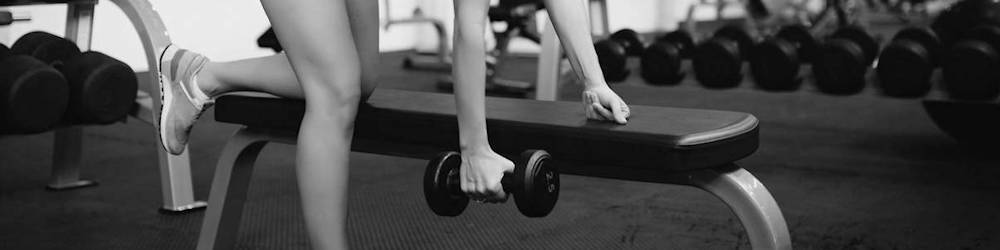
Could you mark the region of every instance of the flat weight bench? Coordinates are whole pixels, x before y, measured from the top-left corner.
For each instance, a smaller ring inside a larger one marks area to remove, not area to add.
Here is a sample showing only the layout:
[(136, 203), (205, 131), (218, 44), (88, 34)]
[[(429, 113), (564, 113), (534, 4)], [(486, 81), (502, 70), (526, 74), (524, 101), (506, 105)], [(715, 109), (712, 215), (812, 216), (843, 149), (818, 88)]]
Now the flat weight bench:
[[(758, 121), (754, 116), (745, 113), (643, 106), (631, 106), (634, 115), (626, 126), (586, 120), (579, 102), (553, 102), (498, 98), (487, 98), (488, 131), (493, 148), (502, 154), (515, 155), (524, 149), (545, 149), (553, 155), (553, 163), (562, 173), (637, 181), (696, 186), (713, 194), (727, 203), (739, 218), (747, 232), (753, 249), (791, 249), (791, 243), (786, 223), (777, 204), (766, 188), (749, 172), (733, 163), (751, 154), (758, 148)], [(203, 225), (197, 249), (230, 249), (234, 246), (254, 162), (262, 147), (270, 141), (294, 144), (305, 107), (301, 100), (243, 96), (225, 96), (218, 99), (215, 110), (217, 121), (244, 125), (225, 146), (217, 166), (209, 199), (209, 206)], [(361, 107), (356, 121), (353, 151), (429, 159), (442, 151), (457, 150), (457, 126), (453, 95), (383, 89), (378, 89), (367, 103)]]

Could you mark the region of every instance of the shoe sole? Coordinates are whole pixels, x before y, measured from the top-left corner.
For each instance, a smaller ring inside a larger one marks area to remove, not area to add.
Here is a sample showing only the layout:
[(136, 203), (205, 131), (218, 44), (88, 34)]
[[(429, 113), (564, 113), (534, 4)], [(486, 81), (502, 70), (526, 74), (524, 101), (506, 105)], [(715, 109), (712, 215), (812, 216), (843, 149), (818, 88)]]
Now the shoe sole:
[(161, 54), (158, 63), (159, 70), (158, 71), (161, 103), (157, 120), (157, 128), (158, 128), (161, 146), (166, 152), (173, 154), (169, 149), (165, 136), (166, 132), (162, 123), (163, 117), (170, 117), (165, 112), (169, 112), (172, 107), (173, 98), (172, 93), (172, 87), (164, 83), (163, 64), (163, 58), (166, 53), (170, 49), (170, 45), (168, 45)]

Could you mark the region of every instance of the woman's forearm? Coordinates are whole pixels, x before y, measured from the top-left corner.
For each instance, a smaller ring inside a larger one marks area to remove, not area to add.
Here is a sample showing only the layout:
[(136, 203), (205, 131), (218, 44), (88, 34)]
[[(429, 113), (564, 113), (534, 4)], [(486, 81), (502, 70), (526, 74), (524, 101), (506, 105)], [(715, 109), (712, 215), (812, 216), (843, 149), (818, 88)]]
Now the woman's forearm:
[(453, 60), (453, 67), (452, 72), (455, 83), (454, 87), (459, 127), (459, 137), (461, 150), (465, 152), (490, 149), (486, 130), (485, 105), (485, 83), (486, 75), (485, 54), (486, 56), (484, 35), (485, 29), (485, 14), (488, 7), (488, 1), (479, 1), (457, 0), (455, 4), (455, 26)]
[(607, 86), (594, 49), (590, 28), (591, 27), (586, 6), (587, 0), (545, 0), (546, 8), (549, 14), (550, 19), (570, 61), (571, 66), (578, 77), (589, 88), (603, 86)]

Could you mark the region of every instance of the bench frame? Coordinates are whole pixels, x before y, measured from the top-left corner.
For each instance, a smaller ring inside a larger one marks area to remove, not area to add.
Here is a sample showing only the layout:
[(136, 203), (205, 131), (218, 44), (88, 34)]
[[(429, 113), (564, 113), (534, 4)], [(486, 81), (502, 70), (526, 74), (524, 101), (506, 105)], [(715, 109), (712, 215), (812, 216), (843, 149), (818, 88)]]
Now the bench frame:
[[(216, 249), (234, 249), (255, 162), (261, 150), (268, 142), (296, 145), (296, 131), (243, 127), (228, 141), (218, 161), (209, 197), (210, 205), (205, 216), (199, 238), (197, 249), (201, 250)], [(791, 241), (787, 226), (779, 207), (770, 193), (760, 181), (746, 170), (731, 163), (719, 167), (679, 173), (659, 174), (653, 182), (697, 187), (709, 192), (725, 202), (741, 221), (753, 249), (791, 249)], [(650, 182), (649, 176), (634, 176), (634, 180)], [(380, 152), (382, 154), (395, 155), (391, 152)]]

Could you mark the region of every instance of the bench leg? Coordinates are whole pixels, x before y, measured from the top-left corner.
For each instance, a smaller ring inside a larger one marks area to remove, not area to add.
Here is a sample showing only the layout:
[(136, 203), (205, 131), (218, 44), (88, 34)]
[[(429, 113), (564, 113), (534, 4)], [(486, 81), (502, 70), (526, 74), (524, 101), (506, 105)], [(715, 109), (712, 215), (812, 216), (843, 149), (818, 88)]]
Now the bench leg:
[(82, 127), (69, 127), (56, 130), (55, 133), (52, 170), (47, 189), (57, 191), (96, 186), (97, 182), (80, 179), (81, 158), (82, 144)]
[(252, 173), (254, 163), (260, 151), (268, 142), (266, 135), (257, 134), (242, 128), (229, 140), (222, 153), (218, 162), (209, 197), (209, 206), (205, 215), (198, 242), (197, 250), (213, 249), (232, 249), (235, 245), (243, 207)]
[(732, 171), (713, 169), (698, 171), (688, 175), (689, 184), (705, 190), (713, 194), (725, 202), (738, 217), (747, 233), (753, 249), (791, 249), (791, 242), (789, 232), (781, 211), (773, 197), (762, 183), (745, 169), (734, 166)]

